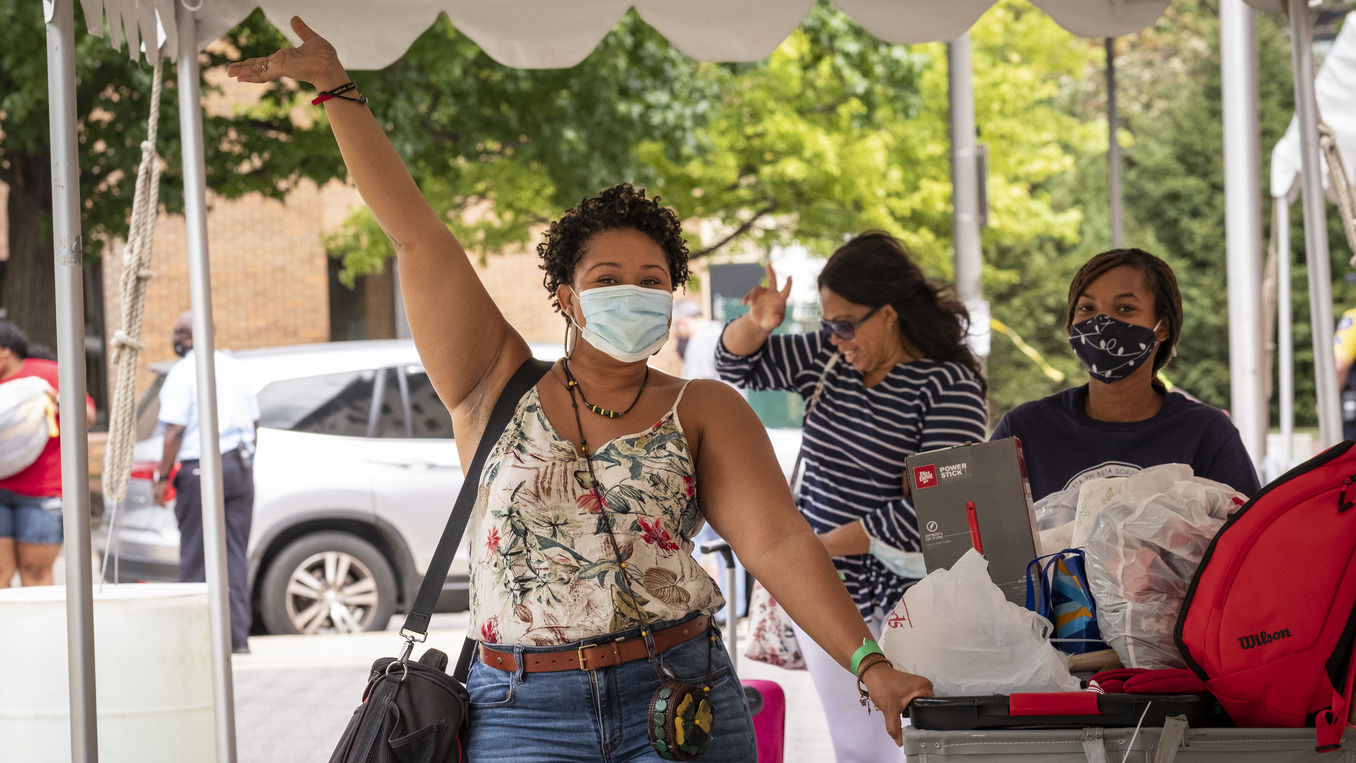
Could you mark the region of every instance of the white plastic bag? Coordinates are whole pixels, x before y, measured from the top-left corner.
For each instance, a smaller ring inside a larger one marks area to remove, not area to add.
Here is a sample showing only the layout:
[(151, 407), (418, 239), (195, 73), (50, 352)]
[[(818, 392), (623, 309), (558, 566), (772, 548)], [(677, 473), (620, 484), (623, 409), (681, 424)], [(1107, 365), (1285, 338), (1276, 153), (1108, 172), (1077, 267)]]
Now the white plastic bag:
[(1038, 537), (1037, 555), (1051, 554), (1073, 546), (1072, 535), (1078, 500), (1078, 487), (1053, 492), (1038, 500), (1033, 505), (1033, 512), (1036, 522)]
[(15, 475), (36, 461), (52, 436), (55, 425), (54, 413), (55, 405), (52, 401), (53, 388), (43, 379), (36, 377), (24, 377), (0, 384), (0, 479)]
[(1194, 473), (1191, 467), (1185, 464), (1163, 464), (1121, 476), (1092, 479), (1080, 484), (1072, 540), (1074, 547), (1085, 547), (1097, 516), (1116, 499), (1129, 482), (1129, 477), (1134, 477), (1134, 489), (1142, 495), (1167, 491), (1176, 483), (1194, 479)]
[(1077, 691), (1081, 684), (1069, 671), (1067, 657), (1050, 645), (1051, 624), (1047, 619), (1008, 601), (987, 573), (988, 562), (972, 548), (949, 569), (935, 570), (907, 591), (888, 618), (879, 644), (896, 669), (929, 677), (937, 695), (966, 695), (1021, 692)]
[(1180, 668), (1186, 666), (1172, 637), (1181, 604), (1205, 550), (1230, 514), (1243, 504), (1243, 496), (1227, 485), (1191, 475), (1191, 468), (1178, 464), (1151, 467), (1124, 479), (1109, 501), (1093, 516), (1086, 543), (1089, 584), (1096, 602), (1098, 623), (1103, 637), (1116, 652), (1123, 666), (1134, 668)]

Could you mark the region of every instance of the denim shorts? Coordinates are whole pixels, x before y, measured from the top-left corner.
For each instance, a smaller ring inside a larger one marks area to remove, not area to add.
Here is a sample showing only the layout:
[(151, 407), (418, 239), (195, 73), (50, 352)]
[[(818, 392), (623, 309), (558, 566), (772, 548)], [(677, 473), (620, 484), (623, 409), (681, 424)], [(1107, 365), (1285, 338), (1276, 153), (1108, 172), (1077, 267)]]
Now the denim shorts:
[(63, 538), (62, 501), (60, 497), (30, 497), (0, 489), (0, 538), (8, 538), (24, 544), (62, 544)]
[[(467, 759), (483, 763), (524, 763), (577, 761), (581, 763), (659, 763), (662, 759), (650, 746), (646, 716), (659, 680), (654, 665), (643, 659), (591, 671), (579, 670), (552, 672), (505, 672), (475, 660), (467, 681), (471, 704)], [(746, 763), (757, 759), (752, 719), (740, 684), (716, 628), (710, 630), (716, 641), (700, 636), (669, 649), (658, 658), (680, 681), (703, 685), (710, 666), (713, 718), (712, 741), (698, 759), (704, 763)], [(503, 646), (494, 648), (514, 652), (521, 667), (524, 653), (555, 651), (561, 647)], [(656, 631), (668, 624), (654, 623)]]

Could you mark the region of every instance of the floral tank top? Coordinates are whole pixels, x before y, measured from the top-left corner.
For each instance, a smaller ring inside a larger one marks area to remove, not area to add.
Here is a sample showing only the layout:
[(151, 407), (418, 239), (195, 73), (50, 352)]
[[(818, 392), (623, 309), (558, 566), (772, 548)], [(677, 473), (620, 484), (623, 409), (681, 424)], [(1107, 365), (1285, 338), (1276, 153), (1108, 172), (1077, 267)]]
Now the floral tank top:
[[(725, 603), (717, 587), (693, 557), (693, 539), (703, 522), (696, 497), (693, 459), (676, 413), (685, 385), (670, 409), (657, 423), (637, 433), (620, 436), (596, 448), (592, 461), (605, 508), (590, 489), (588, 464), (545, 418), (535, 387), (525, 395), (485, 463), (478, 487), (477, 505), (467, 529), (470, 563), (470, 631), (487, 643), (534, 645), (565, 644), (629, 628), (643, 621), (675, 620), (694, 612), (715, 614)], [(621, 567), (606, 532), (609, 519), (626, 565)]]

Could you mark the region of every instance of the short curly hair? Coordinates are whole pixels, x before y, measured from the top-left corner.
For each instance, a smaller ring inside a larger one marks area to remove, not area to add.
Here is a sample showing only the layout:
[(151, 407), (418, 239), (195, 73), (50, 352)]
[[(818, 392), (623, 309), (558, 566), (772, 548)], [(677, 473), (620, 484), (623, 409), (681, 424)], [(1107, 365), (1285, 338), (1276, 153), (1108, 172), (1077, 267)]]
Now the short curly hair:
[(659, 197), (647, 198), (645, 190), (623, 183), (603, 190), (598, 196), (586, 198), (550, 224), (544, 239), (536, 248), (542, 262), (540, 266), (545, 272), (543, 283), (552, 296), (552, 303), (557, 312), (562, 312), (559, 302), (554, 295), (559, 285), (569, 283), (588, 239), (595, 234), (612, 230), (635, 229), (651, 237), (665, 252), (674, 289), (684, 285), (688, 278), (688, 248), (682, 236), (680, 219), (672, 209), (661, 205)]

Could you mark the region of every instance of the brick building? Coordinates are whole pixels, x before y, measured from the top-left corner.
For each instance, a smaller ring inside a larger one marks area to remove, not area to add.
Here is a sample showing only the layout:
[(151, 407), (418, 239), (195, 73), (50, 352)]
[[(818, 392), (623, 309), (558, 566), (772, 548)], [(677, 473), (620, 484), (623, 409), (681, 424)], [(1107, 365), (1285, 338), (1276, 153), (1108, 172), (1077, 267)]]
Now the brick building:
[[(281, 202), (256, 196), (233, 200), (213, 199), (207, 216), (209, 258), (217, 347), (233, 349), (397, 336), (396, 290), (390, 264), (384, 274), (360, 277), (354, 290), (338, 282), (339, 263), (324, 250), (323, 235), (337, 230), (360, 198), (353, 187), (335, 181), (322, 188), (304, 184)], [(178, 314), (190, 307), (189, 275), (184, 218), (164, 215), (157, 222), (152, 258), (153, 279), (148, 284), (143, 333), (143, 364), (173, 358), (168, 332)], [(559, 342), (562, 336), (562, 321), (550, 307), (533, 249), (495, 254), (475, 266), (490, 293), (511, 322), (529, 341)], [(120, 327), (121, 256), (104, 258), (105, 302), (109, 335)]]
[[(341, 340), (394, 337), (401, 333), (392, 261), (384, 274), (361, 277), (353, 290), (338, 281), (340, 263), (325, 252), (323, 236), (338, 231), (360, 198), (353, 185), (334, 180), (321, 188), (305, 182), (279, 202), (256, 195), (230, 200), (208, 194), (207, 228), (216, 346), (227, 350)], [(139, 394), (152, 379), (147, 364), (174, 359), (168, 335), (176, 316), (190, 307), (188, 258), (184, 217), (162, 214), (156, 222), (151, 267), (154, 276), (148, 285), (142, 332), (145, 349), (140, 355)], [(516, 250), (491, 254), (475, 266), (492, 297), (523, 336), (530, 341), (560, 342), (564, 324), (549, 305), (533, 243)], [(120, 288), (123, 244), (115, 244), (102, 260), (105, 341), (122, 326)], [(204, 108), (210, 112), (230, 113), (254, 96), (252, 88), (225, 79), (221, 72), (207, 72), (222, 89), (205, 97)], [(6, 259), (5, 187), (0, 183), (0, 260)], [(657, 366), (674, 371), (681, 365), (671, 345), (656, 357)], [(100, 355), (91, 353), (89, 378), (98, 383), (111, 375), (98, 368)], [(292, 117), (300, 122), (313, 116), (301, 108)], [(695, 283), (701, 283), (700, 265), (693, 263)], [(108, 396), (92, 391), (100, 405)]]

